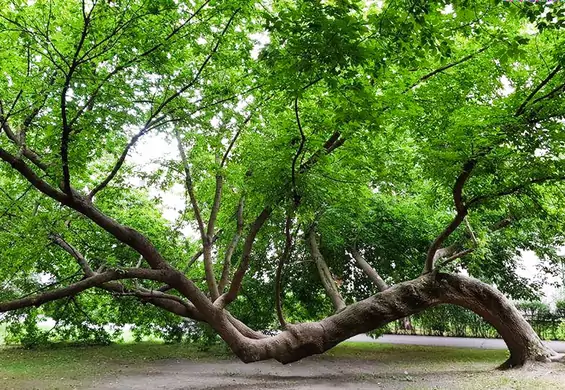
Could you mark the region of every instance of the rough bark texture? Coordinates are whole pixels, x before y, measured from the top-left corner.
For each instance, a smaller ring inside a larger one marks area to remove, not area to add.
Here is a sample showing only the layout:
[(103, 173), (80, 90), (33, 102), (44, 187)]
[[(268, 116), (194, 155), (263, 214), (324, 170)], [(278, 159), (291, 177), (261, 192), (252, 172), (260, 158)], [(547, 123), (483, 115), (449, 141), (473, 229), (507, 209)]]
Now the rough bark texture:
[(422, 276), (416, 279), (396, 285), (367, 299), (351, 305), (334, 315), (317, 322), (294, 325), (288, 325), (287, 330), (274, 337), (254, 340), (242, 336), (225, 320), (218, 330), (220, 334), (238, 356), (245, 362), (251, 362), (269, 359), (275, 359), (283, 363), (290, 363), (311, 355), (321, 353), (354, 335), (367, 332), (393, 321), (411, 315), (440, 304), (455, 304), (470, 309), (484, 318), (495, 327), (507, 344), (510, 352), (510, 357), (503, 367), (511, 367), (520, 366), (530, 361), (549, 361), (557, 359), (559, 355), (545, 345), (509, 300), (493, 287), (474, 279), (459, 275), (437, 273), (433, 272)]

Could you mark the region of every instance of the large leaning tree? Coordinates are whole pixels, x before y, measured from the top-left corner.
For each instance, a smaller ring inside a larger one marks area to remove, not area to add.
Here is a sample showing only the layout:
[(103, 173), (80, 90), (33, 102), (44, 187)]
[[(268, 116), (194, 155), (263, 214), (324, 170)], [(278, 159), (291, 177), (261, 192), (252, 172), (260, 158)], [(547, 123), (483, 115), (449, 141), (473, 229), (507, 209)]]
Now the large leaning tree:
[[(21, 313), (38, 306), (55, 318), (68, 310), (123, 323), (145, 311), (164, 325), (176, 317), (208, 324), (244, 363), (274, 358), (283, 364), (326, 351), (345, 339), (441, 304), (455, 304), (475, 312), (496, 328), (510, 350), (506, 367), (562, 358), (544, 344), (502, 291), (513, 297), (528, 291), (527, 283), (515, 274), (520, 250), (534, 250), (549, 271), (560, 263), (556, 248), (564, 244), (565, 178), (565, 44), (563, 4), (497, 1), (213, 0), (0, 0), (0, 312)], [(185, 206), (165, 219), (171, 197), (161, 196), (179, 190)], [(281, 331), (270, 337), (258, 331), (275, 322)], [(259, 312), (268, 317), (254, 322)], [(157, 158), (158, 144), (166, 145)]]

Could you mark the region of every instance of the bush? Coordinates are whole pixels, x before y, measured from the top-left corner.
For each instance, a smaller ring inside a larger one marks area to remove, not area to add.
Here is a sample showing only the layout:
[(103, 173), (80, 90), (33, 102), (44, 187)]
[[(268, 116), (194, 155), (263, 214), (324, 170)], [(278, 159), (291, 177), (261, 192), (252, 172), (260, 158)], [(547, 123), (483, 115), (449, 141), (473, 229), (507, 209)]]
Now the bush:
[(23, 316), (23, 322), (21, 319), (22, 317), (18, 317), (10, 322), (6, 328), (6, 333), (5, 342), (8, 344), (18, 344), (26, 348), (33, 348), (38, 346), (48, 344), (48, 332), (40, 329), (38, 325), (39, 321), (36, 310), (30, 310), (27, 314)]
[(542, 339), (547, 339), (556, 338), (558, 333), (561, 317), (558, 313), (551, 313), (549, 306), (539, 301), (521, 301), (516, 304), (517, 308), (521, 311), (526, 319)]
[(558, 300), (556, 303), (556, 313), (559, 317), (561, 319), (565, 319), (565, 300)]
[(386, 326), (381, 327), (367, 333), (368, 336), (374, 339), (376, 339), (383, 335), (384, 334), (391, 333), (388, 325), (384, 325)]

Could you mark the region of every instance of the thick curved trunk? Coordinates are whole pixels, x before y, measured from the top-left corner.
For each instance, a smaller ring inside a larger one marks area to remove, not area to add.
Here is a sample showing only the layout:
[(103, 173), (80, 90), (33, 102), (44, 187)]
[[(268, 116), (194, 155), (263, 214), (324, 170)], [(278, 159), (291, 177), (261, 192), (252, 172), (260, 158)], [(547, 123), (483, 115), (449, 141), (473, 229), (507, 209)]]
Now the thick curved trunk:
[(544, 344), (510, 301), (494, 288), (475, 279), (460, 275), (436, 273), (430, 273), (413, 280), (396, 285), (367, 299), (353, 304), (336, 314), (318, 322), (291, 325), (283, 332), (273, 337), (258, 339), (252, 339), (242, 336), (228, 320), (219, 320), (216, 329), (240, 359), (246, 362), (275, 359), (283, 363), (290, 363), (311, 355), (320, 354), (352, 336), (366, 332), (440, 304), (455, 304), (472, 310), (493, 325), (505, 341), (510, 351), (510, 359), (502, 366), (509, 367), (520, 366), (530, 361), (549, 361), (557, 359), (558, 355)]
[(539, 337), (510, 300), (497, 290), (477, 280), (452, 274), (439, 274), (438, 279), (441, 284), (446, 286), (445, 293), (442, 297), (444, 303), (459, 305), (473, 311), (487, 321), (495, 328), (506, 343), (510, 352), (510, 357), (501, 367), (506, 368), (521, 366), (530, 361), (539, 361), (546, 362), (554, 360), (560, 357), (557, 353), (543, 343)]

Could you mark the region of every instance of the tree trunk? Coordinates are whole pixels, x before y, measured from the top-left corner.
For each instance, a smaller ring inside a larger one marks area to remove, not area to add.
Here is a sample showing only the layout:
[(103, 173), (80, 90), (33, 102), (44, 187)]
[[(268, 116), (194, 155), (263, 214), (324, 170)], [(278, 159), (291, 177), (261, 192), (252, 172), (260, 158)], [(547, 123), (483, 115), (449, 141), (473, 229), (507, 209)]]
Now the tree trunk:
[(477, 280), (451, 274), (439, 274), (438, 279), (448, 286), (443, 297), (444, 302), (461, 306), (471, 310), (487, 321), (495, 328), (506, 343), (510, 352), (510, 358), (500, 367), (505, 368), (520, 366), (532, 361), (548, 362), (560, 358), (560, 355), (544, 344), (513, 303), (497, 290)]
[(411, 321), (410, 317), (406, 317), (400, 320), (401, 329), (405, 331), (409, 331), (413, 333), (414, 333), (414, 329), (412, 324)]
[(494, 288), (477, 280), (460, 275), (438, 273), (434, 272), (394, 286), (369, 298), (351, 305), (339, 312), (318, 322), (289, 325), (288, 329), (273, 337), (258, 339), (251, 339), (240, 334), (227, 319), (220, 319), (213, 325), (239, 358), (245, 362), (275, 359), (283, 363), (290, 363), (311, 355), (320, 354), (352, 336), (370, 331), (394, 321), (422, 311), (440, 304), (455, 304), (472, 310), (493, 325), (505, 341), (510, 351), (510, 357), (501, 367), (511, 367), (520, 366), (531, 361), (539, 361), (546, 362), (556, 360), (561, 357), (544, 344), (510, 301)]

